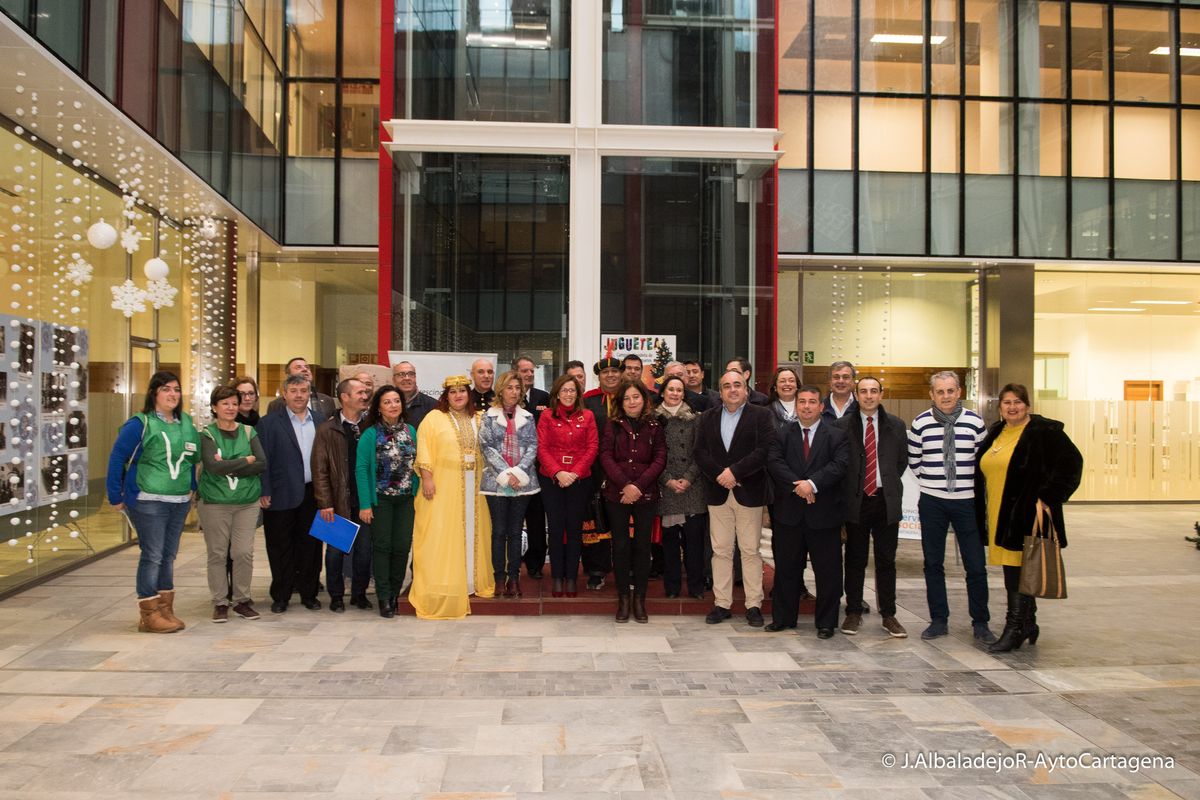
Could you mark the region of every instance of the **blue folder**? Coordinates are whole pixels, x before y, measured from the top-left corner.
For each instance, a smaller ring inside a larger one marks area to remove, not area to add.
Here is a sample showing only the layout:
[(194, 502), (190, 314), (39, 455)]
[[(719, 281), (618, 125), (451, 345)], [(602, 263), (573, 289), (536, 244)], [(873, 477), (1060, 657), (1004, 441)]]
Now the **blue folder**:
[(335, 514), (333, 522), (326, 523), (319, 514), (315, 517), (310, 531), (310, 535), (338, 549), (344, 553), (350, 553), (359, 530), (360, 526), (348, 519)]

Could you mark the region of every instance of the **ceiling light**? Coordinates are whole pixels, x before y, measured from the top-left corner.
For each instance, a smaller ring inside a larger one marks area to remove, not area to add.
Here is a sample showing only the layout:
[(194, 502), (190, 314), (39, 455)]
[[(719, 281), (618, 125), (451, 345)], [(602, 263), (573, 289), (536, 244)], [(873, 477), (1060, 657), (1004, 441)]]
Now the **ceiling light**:
[(914, 272), (913, 274), (912, 272), (912, 277), (925, 277), (927, 273), (921, 272)]
[[(1180, 47), (1180, 56), (1200, 57), (1200, 48), (1194, 47)], [(1164, 46), (1160, 46), (1149, 52), (1149, 54), (1156, 55), (1171, 55), (1171, 48)]]
[(1097, 312), (1142, 312), (1147, 309), (1141, 308), (1109, 307), (1092, 307), (1087, 309), (1088, 311)]
[[(925, 40), (923, 36), (914, 34), (909, 35), (903, 34), (897, 34), (877, 33), (871, 37), (870, 42), (880, 44), (922, 44)], [(932, 45), (940, 45), (945, 41), (947, 37), (943, 35), (932, 35), (929, 40)]]
[(1130, 303), (1137, 305), (1190, 305), (1192, 301), (1182, 300), (1134, 300)]

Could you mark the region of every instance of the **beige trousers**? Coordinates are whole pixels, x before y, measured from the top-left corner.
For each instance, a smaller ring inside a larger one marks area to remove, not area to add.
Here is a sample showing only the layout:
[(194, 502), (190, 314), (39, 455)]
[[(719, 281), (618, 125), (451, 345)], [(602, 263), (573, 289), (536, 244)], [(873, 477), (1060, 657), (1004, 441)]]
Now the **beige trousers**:
[(761, 608), (764, 596), (762, 582), (763, 573), (762, 560), (759, 549), (761, 539), (763, 506), (743, 507), (736, 500), (731, 490), (724, 504), (716, 506), (708, 505), (712, 554), (713, 589), (716, 605), (726, 609), (732, 607), (734, 544), (740, 552), (746, 608)]

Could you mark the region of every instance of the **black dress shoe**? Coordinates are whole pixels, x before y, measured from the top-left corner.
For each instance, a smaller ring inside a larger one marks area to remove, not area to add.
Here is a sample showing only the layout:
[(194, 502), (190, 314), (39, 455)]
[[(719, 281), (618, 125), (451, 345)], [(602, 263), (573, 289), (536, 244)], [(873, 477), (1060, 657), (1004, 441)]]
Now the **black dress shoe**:
[(322, 604), (320, 600), (316, 598), (313, 598), (308, 600), (302, 599), (301, 602), (304, 607), (309, 610), (318, 610), (322, 608)]
[(747, 623), (752, 627), (763, 627), (764, 621), (760, 608), (753, 607), (748, 609), (746, 615)]
[[(330, 600), (329, 608), (330, 612), (341, 613), (345, 612), (345, 606), (343, 598), (339, 597), (335, 597)], [(306, 607), (309, 607), (306, 602)]]
[(669, 599), (674, 599), (679, 597), (679, 592), (667, 592), (664, 596)]
[(795, 629), (797, 625), (786, 625), (779, 623), (773, 622), (765, 625), (764, 630), (767, 632), (780, 632), (789, 629)]
[(817, 637), (820, 639), (829, 639), (833, 637), (834, 633), (834, 628), (817, 628)]
[(731, 618), (732, 615), (730, 610), (719, 606), (714, 606), (708, 614), (705, 620), (707, 624), (718, 624), (723, 621)]
[(543, 578), (542, 570), (537, 570), (527, 572), (528, 577), (531, 579), (539, 580)]
[(273, 614), (281, 614), (286, 612), (288, 605), (286, 602), (276, 601), (272, 603), (270, 610)]
[(379, 612), (381, 617), (386, 618), (394, 618), (394, 603), (390, 601), (381, 601), (379, 605)]
[(690, 595), (693, 599), (702, 600), (705, 596), (705, 592), (698, 592), (696, 593), (691, 593)]
[(362, 610), (369, 610), (374, 607), (364, 593), (359, 595), (352, 595), (351, 600), (351, 605)]

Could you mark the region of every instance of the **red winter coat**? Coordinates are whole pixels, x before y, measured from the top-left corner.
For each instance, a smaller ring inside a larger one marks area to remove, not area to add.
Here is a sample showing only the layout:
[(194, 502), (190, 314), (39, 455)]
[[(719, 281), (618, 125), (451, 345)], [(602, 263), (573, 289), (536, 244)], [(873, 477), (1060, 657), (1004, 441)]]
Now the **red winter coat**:
[(659, 494), (658, 479), (666, 464), (667, 450), (663, 428), (651, 413), (643, 416), (635, 432), (634, 426), (627, 419), (613, 420), (606, 426), (600, 449), (600, 462), (607, 475), (603, 493), (606, 500), (619, 503), (622, 489), (632, 482), (643, 494), (635, 503), (640, 505), (657, 502)]
[(592, 412), (577, 405), (567, 415), (564, 410), (560, 405), (552, 412), (548, 410), (541, 414), (537, 424), (539, 473), (552, 478), (560, 471), (572, 472), (580, 478), (589, 478), (598, 450), (598, 435)]

